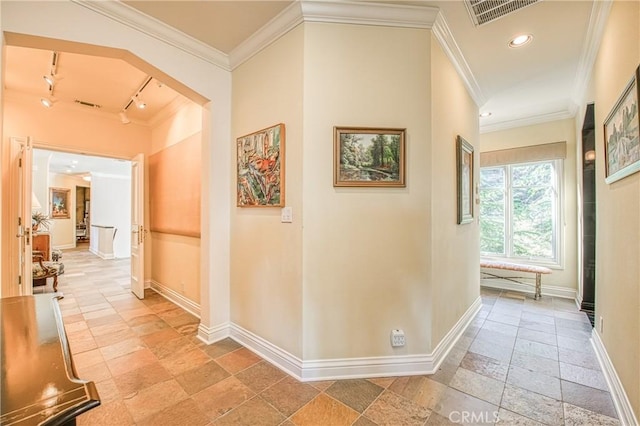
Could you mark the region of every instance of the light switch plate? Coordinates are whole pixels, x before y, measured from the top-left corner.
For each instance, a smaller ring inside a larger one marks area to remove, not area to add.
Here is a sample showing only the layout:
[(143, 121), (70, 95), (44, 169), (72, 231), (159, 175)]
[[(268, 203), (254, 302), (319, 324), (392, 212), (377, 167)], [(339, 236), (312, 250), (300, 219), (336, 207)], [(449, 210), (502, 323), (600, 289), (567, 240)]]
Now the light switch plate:
[(283, 207), (281, 210), (281, 222), (284, 223), (292, 223), (292, 207)]

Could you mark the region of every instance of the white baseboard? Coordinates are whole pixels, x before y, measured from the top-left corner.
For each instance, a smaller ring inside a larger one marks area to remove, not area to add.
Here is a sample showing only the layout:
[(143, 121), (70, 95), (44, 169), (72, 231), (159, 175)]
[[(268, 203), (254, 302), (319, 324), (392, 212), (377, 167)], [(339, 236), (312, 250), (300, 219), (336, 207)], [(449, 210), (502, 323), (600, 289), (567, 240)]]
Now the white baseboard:
[(89, 251), (95, 255), (103, 259), (109, 260), (110, 259), (114, 259), (115, 257), (116, 256), (112, 253), (106, 253), (100, 252), (100, 251), (95, 249), (89, 248)]
[(582, 305), (583, 299), (582, 295), (580, 292), (576, 291), (576, 295), (575, 302), (578, 310), (580, 310), (582, 309)]
[(430, 374), (435, 373), (449, 352), (472, 321), (481, 308), (481, 300), (479, 296), (465, 313), (430, 354), (353, 358), (304, 361), (249, 331), (235, 324), (230, 325), (231, 330), (230, 337), (278, 367), (284, 371), (302, 381), (312, 381), (380, 377), (385, 377)]
[(434, 357), (429, 354), (419, 354), (417, 355), (409, 355), (378, 357), (353, 358), (303, 361), (302, 381), (314, 381), (382, 377), (404, 376), (433, 374), (436, 370)]
[(230, 331), (230, 337), (268, 361), (275, 365), (282, 370), (293, 376), (299, 380), (303, 380), (302, 368), (303, 364), (299, 358), (273, 344), (236, 324), (231, 324)]
[[(172, 289), (154, 280), (148, 280), (150, 283), (150, 288), (180, 307), (199, 318), (200, 318), (200, 305), (189, 299), (183, 295)], [(145, 285), (146, 288), (146, 282)]]
[(621, 424), (625, 426), (637, 426), (638, 422), (626, 393), (613, 364), (599, 335), (594, 328), (591, 337), (591, 342), (606, 380)]
[[(522, 283), (518, 283), (501, 279), (483, 278), (481, 281), (481, 286), (498, 289), (522, 292), (527, 293), (534, 294), (535, 286)], [(543, 296), (550, 296), (576, 300), (577, 294), (576, 290), (564, 287), (542, 285), (541, 289)]]
[(454, 326), (440, 342), (436, 347), (433, 352), (435, 364), (434, 372), (437, 371), (441, 364), (471, 323), (482, 308), (482, 299), (480, 295), (476, 299)]
[(200, 340), (209, 345), (226, 338), (230, 336), (230, 324), (226, 323), (212, 327), (208, 327), (200, 323), (197, 336)]

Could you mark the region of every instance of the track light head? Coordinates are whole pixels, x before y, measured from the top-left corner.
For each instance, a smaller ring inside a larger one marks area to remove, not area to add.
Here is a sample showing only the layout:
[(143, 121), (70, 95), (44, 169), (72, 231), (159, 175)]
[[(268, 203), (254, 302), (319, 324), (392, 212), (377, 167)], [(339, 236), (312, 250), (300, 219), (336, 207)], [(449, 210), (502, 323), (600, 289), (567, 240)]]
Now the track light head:
[(145, 109), (146, 107), (146, 103), (140, 98), (140, 94), (136, 94), (133, 98), (133, 100), (135, 104), (138, 109)]
[(53, 86), (55, 83), (55, 77), (52, 75), (44, 75), (43, 78), (45, 81), (49, 86)]
[(131, 122), (126, 113), (126, 111), (121, 111), (119, 114), (120, 120), (122, 124), (128, 124)]

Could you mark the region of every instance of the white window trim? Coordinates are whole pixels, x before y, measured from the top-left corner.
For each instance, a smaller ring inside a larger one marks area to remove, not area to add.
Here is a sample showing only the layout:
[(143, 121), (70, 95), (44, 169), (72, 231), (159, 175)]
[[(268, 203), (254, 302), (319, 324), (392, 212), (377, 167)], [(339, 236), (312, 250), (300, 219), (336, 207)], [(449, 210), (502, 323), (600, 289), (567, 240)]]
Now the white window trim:
[[(560, 159), (536, 161), (524, 163), (485, 166), (485, 168), (492, 168), (509, 167), (515, 165), (531, 164), (553, 162), (556, 175), (556, 207), (554, 227), (554, 239), (555, 259), (546, 259), (497, 255), (485, 252), (481, 252), (481, 257), (489, 259), (508, 262), (516, 262), (535, 265), (545, 266), (553, 269), (560, 270), (564, 270), (564, 236), (565, 232), (564, 209), (564, 161)], [(506, 218), (505, 229), (505, 253), (512, 253), (512, 229), (511, 212), (512, 208), (511, 183), (511, 172), (505, 174), (507, 189), (505, 207), (505, 214)]]

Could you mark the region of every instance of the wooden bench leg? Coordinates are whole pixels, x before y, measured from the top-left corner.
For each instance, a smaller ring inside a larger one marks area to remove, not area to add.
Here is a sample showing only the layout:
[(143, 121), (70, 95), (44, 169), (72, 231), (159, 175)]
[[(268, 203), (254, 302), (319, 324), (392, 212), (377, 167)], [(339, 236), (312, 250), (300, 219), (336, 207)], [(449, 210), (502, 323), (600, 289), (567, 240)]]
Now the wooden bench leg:
[(534, 296), (534, 300), (540, 299), (541, 297), (541, 275), (540, 273), (536, 273), (535, 292)]

